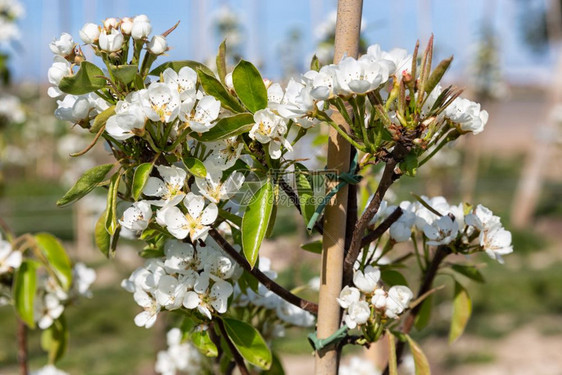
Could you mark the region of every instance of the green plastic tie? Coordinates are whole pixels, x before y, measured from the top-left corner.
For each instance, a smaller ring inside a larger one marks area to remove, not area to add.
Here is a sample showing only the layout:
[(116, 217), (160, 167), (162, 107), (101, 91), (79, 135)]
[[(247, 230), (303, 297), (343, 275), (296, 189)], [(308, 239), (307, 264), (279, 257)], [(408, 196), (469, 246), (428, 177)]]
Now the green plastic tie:
[(346, 172), (339, 174), (330, 173), (326, 174), (327, 178), (340, 181), (335, 187), (331, 189), (329, 193), (325, 196), (311, 217), (307, 225), (307, 230), (311, 231), (315, 225), (319, 217), (324, 209), (331, 199), (341, 188), (347, 184), (357, 184), (361, 181), (363, 176), (352, 173), (357, 167), (358, 158), (358, 154), (356, 154), (350, 166), (349, 172)]
[(316, 352), (320, 351), (328, 346), (336, 344), (347, 336), (347, 332), (348, 328), (346, 324), (341, 327), (338, 330), (328, 337), (324, 339), (318, 339), (316, 332), (311, 333), (308, 335), (308, 339), (311, 345)]

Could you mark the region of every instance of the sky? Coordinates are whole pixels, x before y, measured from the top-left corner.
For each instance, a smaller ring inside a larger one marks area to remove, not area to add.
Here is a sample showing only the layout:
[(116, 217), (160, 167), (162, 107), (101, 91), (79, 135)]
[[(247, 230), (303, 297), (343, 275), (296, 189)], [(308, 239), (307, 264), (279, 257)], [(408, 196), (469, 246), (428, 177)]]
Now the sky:
[[(79, 42), (78, 31), (85, 22), (100, 23), (104, 18), (146, 14), (151, 19), (154, 33), (161, 33), (180, 20), (179, 26), (167, 39), (172, 48), (168, 56), (170, 60), (193, 59), (201, 61), (213, 55), (221, 42), (213, 31), (213, 18), (219, 8), (226, 5), (240, 16), (246, 41), (245, 58), (261, 65), (265, 77), (278, 80), (282, 74), (280, 47), (292, 30), (299, 30), (302, 37), (298, 46), (300, 65), (305, 66), (305, 60), (312, 56), (317, 40), (314, 29), (336, 8), (336, 0), (97, 0), (22, 0), (26, 9), (26, 17), (19, 22), (22, 32), (21, 49), (11, 58), (15, 81), (46, 81), (46, 73), (53, 59), (47, 44), (63, 31), (69, 32)], [(551, 60), (549, 55), (534, 55), (522, 45), (517, 28), (518, 14), (515, 0), (364, 0), (364, 35), (370, 44), (378, 43), (386, 50), (399, 47), (412, 51), (417, 39), (424, 43), (434, 32), (437, 58), (445, 58), (454, 53), (455, 60), (452, 76), (464, 78), (474, 57), (474, 48), (480, 35), (479, 30), (487, 17), (494, 27), (501, 43), (500, 58), (503, 76), (508, 80), (529, 83), (547, 81)], [(532, 0), (541, 3), (546, 0)]]

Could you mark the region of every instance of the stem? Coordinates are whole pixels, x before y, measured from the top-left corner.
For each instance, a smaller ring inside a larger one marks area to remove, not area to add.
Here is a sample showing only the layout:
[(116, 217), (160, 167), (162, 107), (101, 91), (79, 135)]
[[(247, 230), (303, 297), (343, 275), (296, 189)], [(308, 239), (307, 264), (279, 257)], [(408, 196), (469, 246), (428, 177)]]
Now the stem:
[(301, 298), (292, 293), (268, 277), (257, 268), (251, 266), (243, 256), (239, 253), (221, 236), (219, 232), (213, 229), (209, 231), (209, 233), (213, 239), (217, 242), (222, 249), (247, 271), (253, 275), (260, 283), (286, 301), (313, 314), (317, 314), (318, 310), (318, 305), (314, 303)]
[[(337, 192), (330, 204), (325, 208), (321, 277), (317, 326), (317, 338), (322, 339), (327, 338), (339, 329), (341, 320), (341, 309), (336, 300), (342, 288), (343, 266), (346, 232), (348, 201), (348, 186), (346, 185)], [(354, 57), (358, 56), (360, 30), (363, 0), (338, 0), (335, 40), (334, 62), (338, 63), (344, 55)], [(333, 126), (329, 134), (327, 164), (327, 169), (343, 173), (348, 172), (351, 149), (350, 144), (363, 151), (365, 149), (351, 139), (346, 132), (338, 126)], [(332, 348), (316, 353), (315, 364), (315, 375), (336, 375), (338, 371), (340, 348)], [(349, 128), (340, 115), (339, 119), (348, 130)]]
[(362, 248), (368, 245), (372, 242), (378, 239), (389, 229), (391, 225), (399, 219), (403, 212), (401, 208), (398, 207), (377, 227), (371, 232), (361, 239), (361, 248)]
[(246, 366), (243, 358), (238, 351), (230, 339), (227, 333), (222, 320), (217, 318), (216, 323), (219, 329), (233, 356), (233, 358), (242, 375), (251, 375)]
[[(421, 297), (426, 293), (430, 291), (434, 280), (436, 276), (441, 263), (451, 252), (447, 246), (438, 246), (431, 262), (424, 276), (422, 284), (417, 294), (416, 299)], [(411, 309), (404, 322), (400, 331), (405, 334), (408, 334), (414, 325), (416, 318), (423, 304), (419, 303)], [(404, 342), (398, 341), (396, 348), (396, 354), (397, 362), (399, 362), (403, 353), (405, 344)], [(387, 365), (382, 375), (389, 375), (389, 367)]]
[(18, 353), (18, 357), (19, 369), (20, 375), (28, 375), (28, 367), (27, 363), (28, 359), (27, 342), (27, 328), (24, 322), (18, 318), (17, 323), (17, 331)]

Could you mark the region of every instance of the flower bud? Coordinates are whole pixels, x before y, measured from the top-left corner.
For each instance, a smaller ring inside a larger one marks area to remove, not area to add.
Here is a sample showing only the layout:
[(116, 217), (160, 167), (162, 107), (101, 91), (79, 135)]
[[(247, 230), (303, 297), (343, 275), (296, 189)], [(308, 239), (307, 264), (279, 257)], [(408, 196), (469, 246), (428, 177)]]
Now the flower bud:
[(98, 41), (100, 34), (100, 27), (97, 25), (93, 23), (86, 23), (80, 31), (79, 33), (80, 37), (84, 43), (88, 44), (92, 44)]
[(161, 35), (155, 35), (148, 44), (148, 50), (152, 53), (156, 55), (158, 55), (162, 54), (167, 51), (167, 42), (165, 37)]
[(110, 30), (115, 29), (119, 26), (119, 20), (116, 18), (107, 18), (107, 19), (103, 21), (104, 29), (108, 31), (112, 31)]
[(62, 33), (59, 39), (54, 40), (48, 45), (53, 54), (59, 55), (63, 57), (70, 55), (74, 50), (75, 44), (71, 35), (67, 33)]
[(142, 39), (147, 37), (151, 33), (152, 29), (149, 18), (145, 15), (139, 15), (134, 18), (132, 27), (131, 34), (134, 39)]
[(121, 19), (121, 32), (125, 35), (130, 35), (133, 27), (133, 19), (129, 17), (125, 17)]
[(99, 45), (102, 50), (109, 52), (114, 52), (119, 51), (122, 47), (124, 40), (123, 34), (116, 29), (112, 29), (109, 35), (106, 30), (102, 31), (99, 37)]

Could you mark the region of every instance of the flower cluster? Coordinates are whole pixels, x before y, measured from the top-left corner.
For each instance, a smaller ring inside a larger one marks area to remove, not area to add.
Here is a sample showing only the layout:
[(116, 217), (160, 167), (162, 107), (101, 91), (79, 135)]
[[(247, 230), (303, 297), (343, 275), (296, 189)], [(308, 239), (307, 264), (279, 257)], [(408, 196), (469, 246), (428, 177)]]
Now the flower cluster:
[(175, 375), (177, 371), (184, 371), (193, 374), (201, 373), (201, 365), (202, 357), (198, 350), (193, 345), (188, 342), (183, 342), (181, 329), (174, 328), (167, 332), (167, 342), (168, 346), (167, 350), (158, 352), (155, 367), (156, 372), (163, 375)]
[[(457, 244), (457, 250), (470, 252), (475, 251), (484, 251), (493, 259), (503, 263), (502, 256), (513, 252), (510, 232), (503, 228), (499, 217), (494, 215), (489, 209), (481, 205), (474, 207), (467, 207), (462, 204), (456, 205), (450, 205), (444, 197), (425, 198), (421, 197), (425, 203), (404, 201), (399, 206), (403, 212), (399, 219), (390, 226), (389, 233), (391, 239), (397, 242), (408, 241), (414, 233), (422, 234), (426, 239), (426, 245), (433, 246)], [(392, 213), (397, 208), (383, 203), (375, 220), (383, 219)], [(472, 244), (477, 239), (477, 244)]]
[(39, 279), (37, 295), (34, 307), (34, 318), (39, 328), (46, 329), (52, 325), (54, 321), (60, 317), (64, 311), (65, 307), (81, 296), (91, 298), (92, 294), (90, 288), (96, 278), (96, 274), (94, 270), (86, 266), (82, 263), (77, 263), (73, 268), (73, 280), (72, 285), (69, 291), (65, 291), (60, 285), (58, 281), (54, 279), (52, 275), (45, 274)]
[(380, 277), (380, 269), (369, 265), (365, 267), (363, 271), (355, 271), (353, 279), (354, 287), (345, 286), (342, 290), (338, 299), (338, 303), (344, 309), (346, 314), (344, 320), (347, 326), (352, 329), (360, 325), (366, 324), (374, 319), (383, 318), (395, 319), (407, 309), (413, 296), (412, 292), (407, 286), (397, 285), (391, 287), (388, 291), (379, 285)]
[(213, 314), (221, 314), (226, 312), (228, 299), (233, 293), (233, 280), (239, 276), (239, 269), (232, 259), (222, 253), (218, 246), (212, 239), (208, 238), (205, 243), (196, 246), (175, 240), (167, 240), (164, 246), (164, 257), (148, 259), (144, 266), (136, 269), (127, 280), (123, 280), (122, 285), (126, 290), (134, 294), (134, 299), (144, 310), (136, 316), (134, 320), (137, 325), (149, 328), (155, 323), (158, 314), (162, 309), (171, 310), (183, 308), (197, 311), (204, 317), (211, 319)]
[(20, 267), (22, 260), (22, 253), (19, 251), (13, 249), (11, 244), (7, 241), (3, 240), (0, 233), (0, 275), (5, 273), (10, 272)]
[(20, 1), (16, 0), (2, 0), (0, 3), (0, 43), (5, 43), (14, 40), (19, 39), (20, 35), (20, 31), (15, 22), (19, 18), (23, 17), (25, 10), (23, 6)]

